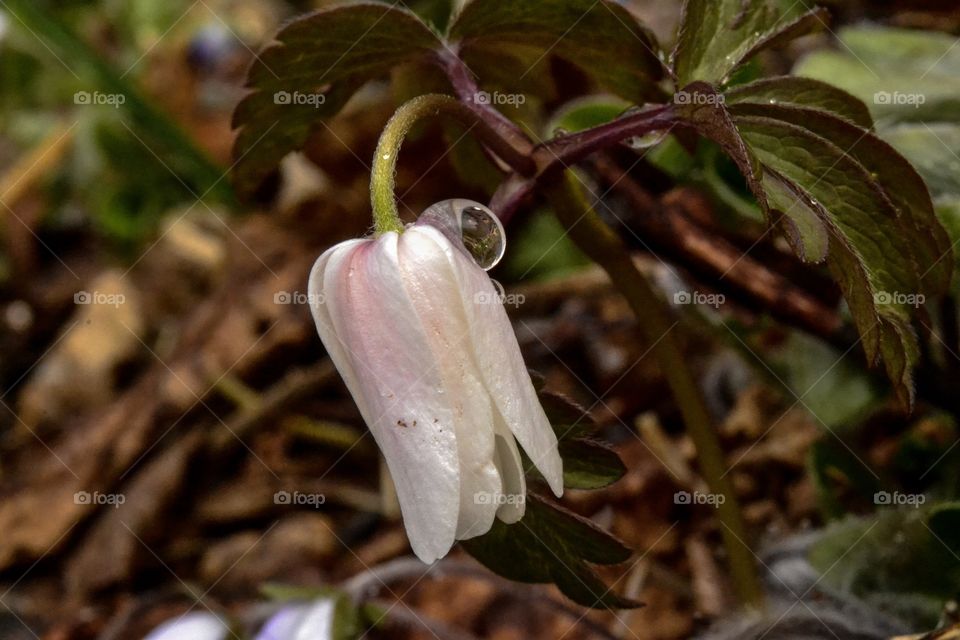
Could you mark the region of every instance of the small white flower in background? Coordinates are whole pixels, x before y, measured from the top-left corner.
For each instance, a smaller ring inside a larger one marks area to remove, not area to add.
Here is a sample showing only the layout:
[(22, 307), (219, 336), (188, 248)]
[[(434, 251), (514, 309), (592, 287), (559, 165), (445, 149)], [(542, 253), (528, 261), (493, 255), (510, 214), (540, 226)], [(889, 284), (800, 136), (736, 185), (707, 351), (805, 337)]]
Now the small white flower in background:
[(192, 612), (166, 622), (157, 627), (146, 636), (143, 640), (225, 640), (230, 632), (229, 624), (223, 619), (211, 613), (203, 612)]
[(334, 633), (335, 601), (331, 599), (322, 599), (313, 603), (305, 604), (298, 604), (286, 606), (271, 617), (264, 625), (254, 640), (332, 640)]
[(322, 340), (385, 457), (396, 488), (406, 528), (414, 553), (426, 563), (444, 556), (456, 541), (486, 534), (496, 517), (508, 523), (517, 522), (524, 514), (525, 479), (517, 445), (518, 441), (558, 497), (562, 494), (562, 464), (556, 438), (533, 387), (503, 305), (487, 303), (498, 295), (487, 272), (504, 254), (504, 232), (495, 215), (483, 206), (467, 200), (449, 200), (432, 206), (406, 231), (343, 242), (326, 251), (315, 263), (309, 281), (311, 308)]

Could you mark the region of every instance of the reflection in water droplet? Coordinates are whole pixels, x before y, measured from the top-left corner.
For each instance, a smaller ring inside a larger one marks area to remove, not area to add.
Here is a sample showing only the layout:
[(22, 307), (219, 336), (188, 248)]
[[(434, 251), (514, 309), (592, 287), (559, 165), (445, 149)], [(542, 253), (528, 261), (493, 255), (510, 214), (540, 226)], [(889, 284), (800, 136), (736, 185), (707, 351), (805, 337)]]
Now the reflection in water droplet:
[(494, 267), (504, 255), (506, 246), (505, 232), (497, 216), (485, 206), (470, 200), (460, 199), (452, 199), (437, 203), (427, 208), (419, 218), (417, 224), (426, 224), (438, 229), (453, 242), (462, 247), (482, 269), (488, 270)]
[(495, 215), (487, 209), (476, 206), (469, 206), (461, 209), (461, 233), (464, 245), (481, 268), (487, 270), (493, 267), (501, 258), (505, 249), (505, 240), (502, 227)]

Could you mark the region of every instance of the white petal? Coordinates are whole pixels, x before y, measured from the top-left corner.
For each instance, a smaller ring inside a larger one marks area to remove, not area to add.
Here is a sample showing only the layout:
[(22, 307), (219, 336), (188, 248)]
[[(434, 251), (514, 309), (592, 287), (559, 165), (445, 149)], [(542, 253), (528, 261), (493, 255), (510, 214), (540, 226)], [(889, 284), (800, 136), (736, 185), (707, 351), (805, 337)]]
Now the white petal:
[(504, 499), (497, 511), (497, 517), (505, 523), (510, 524), (517, 522), (522, 518), (525, 512), (526, 486), (522, 460), (513, 435), (503, 422), (501, 417), (497, 415), (496, 444), (496, 454), (495, 459), (503, 481), (503, 493)]
[(230, 630), (228, 624), (221, 618), (211, 613), (203, 612), (190, 612), (179, 618), (167, 621), (156, 628), (147, 635), (143, 640), (222, 640), (227, 637)]
[(300, 626), (310, 606), (306, 604), (286, 605), (266, 621), (253, 640), (289, 640)]
[(502, 483), (494, 458), (493, 407), (472, 354), (469, 326), (461, 305), (457, 279), (443, 250), (432, 237), (417, 233), (415, 228), (402, 234), (398, 242), (401, 273), (409, 297), (420, 318), (443, 380), (444, 389), (452, 404), (460, 467), (460, 510), (456, 535), (458, 539), (467, 539), (486, 533), (492, 525), (497, 510), (496, 497), (501, 493)]
[(332, 640), (333, 636), (335, 609), (335, 601), (331, 599), (323, 599), (312, 605), (305, 614), (295, 635), (290, 640)]
[(471, 344), (486, 386), (506, 424), (557, 496), (563, 493), (562, 463), (557, 447), (557, 439), (540, 403), (523, 360), (514, 332), (503, 306), (497, 302), (498, 294), (488, 275), (465, 254), (457, 249), (436, 229), (423, 225), (406, 231), (433, 234), (439, 244), (447, 247), (447, 255), (457, 274), (463, 304), (471, 331)]
[[(314, 311), (321, 337), (385, 457), (396, 487), (406, 529), (415, 554), (427, 563), (446, 555), (455, 540), (459, 507), (459, 471), (452, 410), (416, 311), (411, 305), (400, 278), (397, 257), (397, 234), (388, 232), (375, 241), (367, 241), (333, 252), (325, 265), (319, 261), (310, 279), (324, 296), (323, 309)], [(331, 323), (324, 329), (323, 320)], [(322, 285), (315, 283), (322, 276)]]

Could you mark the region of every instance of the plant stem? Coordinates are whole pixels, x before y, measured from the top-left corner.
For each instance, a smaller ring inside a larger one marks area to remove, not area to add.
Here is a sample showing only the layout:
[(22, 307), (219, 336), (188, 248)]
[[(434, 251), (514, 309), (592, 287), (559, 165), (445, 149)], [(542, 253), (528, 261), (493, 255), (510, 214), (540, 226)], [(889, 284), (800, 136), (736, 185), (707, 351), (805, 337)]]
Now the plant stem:
[(415, 123), (425, 117), (444, 113), (459, 120), (477, 133), (478, 137), (496, 154), (514, 168), (531, 167), (533, 162), (523, 149), (518, 149), (497, 130), (480, 114), (463, 103), (449, 96), (437, 94), (427, 94), (415, 98), (402, 105), (393, 115), (383, 130), (373, 158), (370, 187), (374, 221), (377, 235), (392, 231), (400, 232), (403, 228), (395, 200), (395, 176), (397, 160), (403, 141)]
[(762, 606), (762, 593), (751, 550), (745, 545), (746, 535), (738, 504), (730, 482), (725, 474), (725, 460), (701, 391), (672, 331), (676, 323), (672, 322), (662, 302), (646, 279), (638, 270), (621, 238), (601, 220), (585, 197), (575, 175), (569, 171), (551, 176), (545, 182), (545, 191), (558, 218), (579, 248), (604, 269), (636, 314), (641, 328), (656, 357), (672, 391), (683, 416), (687, 431), (695, 443), (701, 472), (712, 492), (726, 497), (716, 509), (729, 559), (730, 569), (741, 600), (751, 606)]

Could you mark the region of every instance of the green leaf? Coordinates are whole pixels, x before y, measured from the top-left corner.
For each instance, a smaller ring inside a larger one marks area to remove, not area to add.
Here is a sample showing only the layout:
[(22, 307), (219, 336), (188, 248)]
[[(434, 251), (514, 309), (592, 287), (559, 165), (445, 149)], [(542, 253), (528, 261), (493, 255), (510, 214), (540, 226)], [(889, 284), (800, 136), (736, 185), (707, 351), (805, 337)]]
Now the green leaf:
[(903, 235), (903, 245), (913, 250), (921, 286), (920, 292), (932, 297), (942, 294), (949, 285), (952, 269), (951, 242), (945, 230), (936, 217), (929, 193), (923, 179), (907, 160), (890, 145), (879, 138), (850, 122), (819, 110), (780, 104), (775, 105), (741, 103), (730, 108), (735, 117), (741, 114), (772, 118), (797, 125), (835, 145), (862, 167), (882, 190), (894, 207), (902, 224), (890, 227), (891, 231), (899, 227)]
[[(536, 61), (552, 54), (564, 59), (579, 67), (594, 78), (605, 88), (633, 102), (642, 102), (662, 95), (656, 83), (662, 76), (662, 65), (657, 55), (658, 45), (650, 32), (637, 22), (634, 16), (622, 6), (610, 0), (540, 0), (536, 2), (518, 2), (514, 0), (473, 0), (463, 10), (451, 27), (449, 37), (452, 43), (460, 43), (462, 58), (482, 77), (486, 76), (488, 67), (484, 59), (488, 52), (497, 51), (509, 56), (515, 51), (529, 51), (534, 46), (538, 51)], [(528, 62), (526, 67), (514, 75), (514, 84), (531, 73)]]
[[(812, 93), (813, 107), (750, 100), (750, 95), (765, 96), (766, 90), (743, 89), (727, 108), (724, 96), (706, 83), (696, 82), (679, 91), (675, 111), (695, 130), (718, 143), (739, 167), (763, 210), (769, 214), (780, 213), (787, 225), (788, 237), (799, 254), (810, 261), (828, 257), (828, 263), (846, 298), (869, 360), (875, 361), (882, 355), (888, 375), (902, 401), (912, 403), (912, 369), (920, 351), (911, 324), (911, 315), (926, 297), (940, 295), (949, 284), (951, 262), (949, 238), (935, 215), (923, 180), (901, 155), (866, 129), (819, 107), (830, 96), (828, 103), (843, 102), (840, 95), (818, 88)], [(853, 106), (840, 107), (853, 114)]]
[(573, 133), (604, 124), (613, 120), (621, 115), (630, 107), (630, 103), (614, 96), (595, 95), (578, 98), (567, 103), (557, 110), (544, 129), (544, 137), (549, 138), (554, 136), (558, 130), (568, 133)]
[(863, 100), (878, 120), (890, 122), (907, 121), (917, 122), (960, 119), (960, 51), (955, 47), (956, 37), (932, 31), (870, 27), (846, 27), (839, 32), (839, 47), (837, 51), (817, 51), (805, 57), (795, 66), (794, 73), (836, 84)]
[(673, 55), (673, 67), (679, 86), (698, 80), (713, 83), (725, 84), (736, 69), (761, 50), (805, 34), (823, 26), (827, 13), (819, 8), (800, 13), (805, 3), (791, 3), (793, 8), (784, 11), (776, 3), (769, 0), (686, 0), (676, 46)]
[(824, 82), (816, 80), (791, 76), (780, 76), (760, 80), (734, 88), (724, 93), (727, 106), (743, 103), (771, 104), (827, 111), (842, 117), (865, 129), (872, 129), (873, 123), (869, 110), (865, 104), (853, 95)]
[[(538, 396), (559, 441), (559, 450), (563, 463), (564, 487), (574, 489), (597, 489), (608, 486), (621, 478), (626, 472), (626, 468), (615, 451), (603, 443), (591, 437), (597, 429), (595, 422), (591, 419), (586, 410), (565, 396), (539, 388)], [(531, 474), (539, 475), (532, 464), (524, 464)]]
[(626, 472), (626, 467), (613, 449), (598, 441), (586, 439), (561, 440), (559, 447), (559, 452), (563, 462), (564, 487), (572, 489), (593, 490), (608, 486), (619, 480)]
[(814, 567), (821, 572), (824, 584), (883, 606), (887, 610), (913, 620), (917, 624), (934, 625), (945, 601), (958, 595), (960, 580), (960, 561), (954, 551), (934, 534), (938, 527), (956, 522), (956, 505), (940, 505), (932, 508), (882, 508), (873, 518), (850, 518), (827, 527), (821, 537), (811, 548), (809, 558)]
[(886, 128), (882, 132), (883, 138), (906, 157), (923, 177), (934, 198), (960, 196), (960, 119), (956, 122), (941, 122), (926, 124), (903, 123)]
[(334, 116), (358, 88), (370, 79), (386, 74), (394, 66), (417, 59), (443, 46), (439, 38), (416, 14), (381, 3), (365, 2), (321, 10), (292, 21), (276, 35), (277, 41), (258, 56), (249, 73), (248, 86), (253, 90), (235, 110), (233, 124), (240, 129), (234, 149), (238, 160), (234, 169), (235, 181), (241, 193), (248, 195), (254, 192), (287, 152), (302, 147), (319, 120)]
[[(878, 182), (857, 159), (829, 140), (802, 126), (765, 116), (743, 115), (736, 117), (736, 124), (744, 139), (770, 172), (797, 186), (798, 200), (817, 210), (830, 233), (828, 263), (846, 298), (868, 357), (872, 361), (882, 354), (888, 375), (904, 403), (912, 402), (912, 367), (918, 356), (918, 346), (910, 322), (913, 301), (922, 300), (917, 262), (911, 247), (902, 241), (905, 227), (897, 210)], [(847, 124), (839, 118), (835, 123)]]
[(586, 607), (611, 609), (632, 608), (641, 604), (612, 593), (587, 563), (610, 565), (625, 562), (631, 555), (630, 549), (589, 521), (560, 507), (550, 504), (531, 494), (527, 499), (526, 514), (519, 522), (508, 526), (497, 519), (488, 534), (461, 542), (465, 549), (480, 562), (499, 575), (515, 581), (531, 583), (553, 583), (570, 599)]

